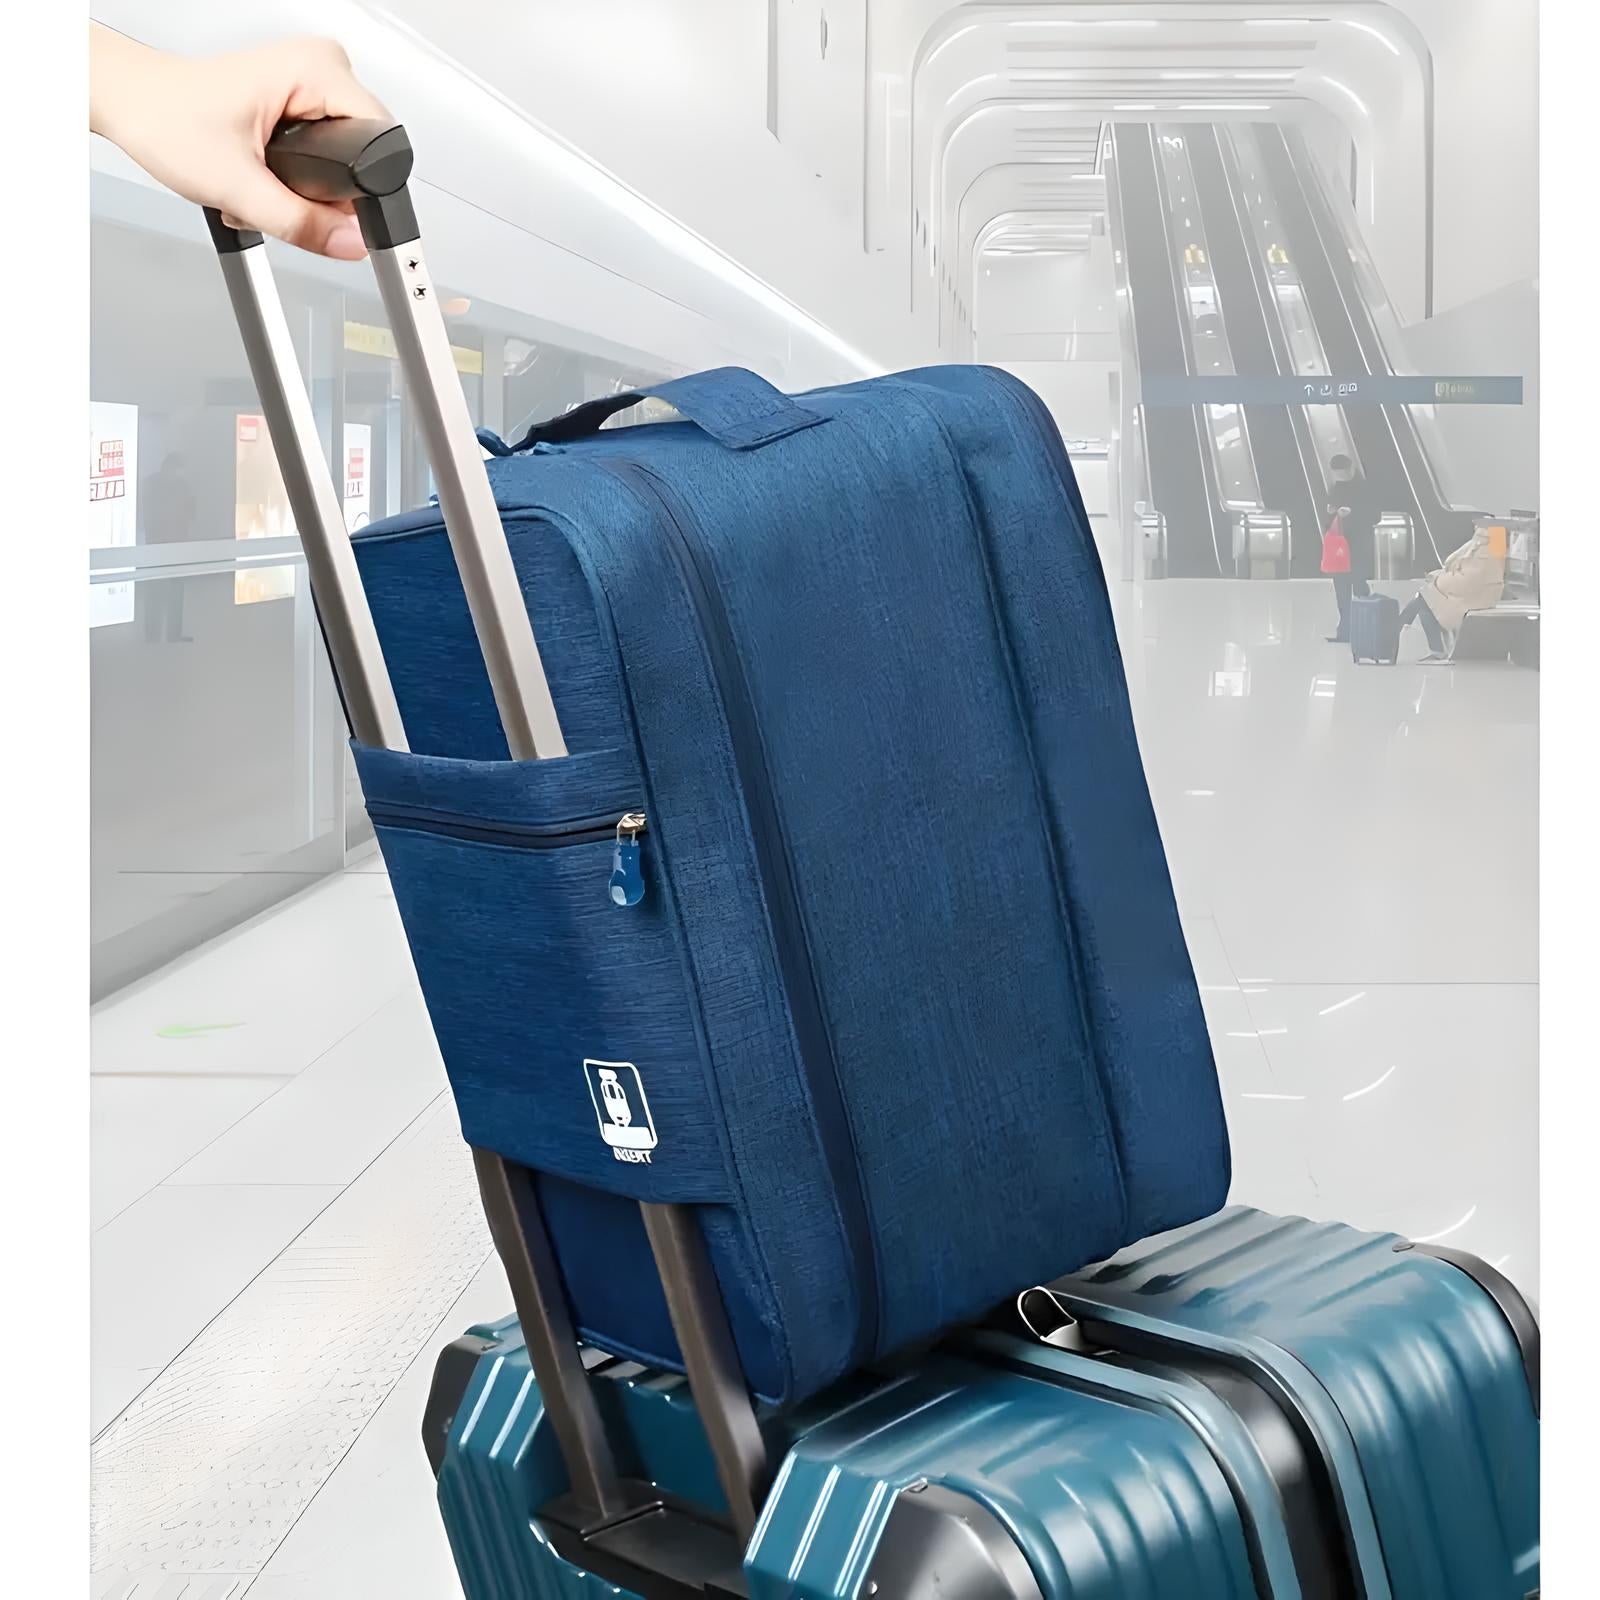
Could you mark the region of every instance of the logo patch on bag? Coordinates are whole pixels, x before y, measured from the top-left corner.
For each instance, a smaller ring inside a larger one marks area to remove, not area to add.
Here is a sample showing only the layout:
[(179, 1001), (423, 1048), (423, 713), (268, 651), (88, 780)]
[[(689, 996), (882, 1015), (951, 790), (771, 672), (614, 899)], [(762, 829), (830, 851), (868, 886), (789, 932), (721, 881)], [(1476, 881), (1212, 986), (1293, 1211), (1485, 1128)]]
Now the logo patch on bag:
[(657, 1146), (657, 1135), (638, 1069), (631, 1063), (586, 1059), (583, 1064), (601, 1135), (616, 1160), (636, 1164), (650, 1164), (652, 1150)]

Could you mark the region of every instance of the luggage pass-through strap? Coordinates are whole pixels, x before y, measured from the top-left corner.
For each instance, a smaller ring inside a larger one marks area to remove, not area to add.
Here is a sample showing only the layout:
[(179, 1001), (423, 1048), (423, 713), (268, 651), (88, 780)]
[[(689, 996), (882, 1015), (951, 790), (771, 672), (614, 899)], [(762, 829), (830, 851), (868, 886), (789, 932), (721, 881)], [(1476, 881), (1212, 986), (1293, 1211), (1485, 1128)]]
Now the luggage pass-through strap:
[(760, 376), (743, 368), (723, 367), (592, 400), (556, 418), (532, 426), (512, 448), (519, 451), (540, 443), (568, 443), (596, 432), (607, 418), (650, 397), (667, 403), (724, 447), (736, 450), (755, 448), (827, 420), (824, 416), (800, 406)]

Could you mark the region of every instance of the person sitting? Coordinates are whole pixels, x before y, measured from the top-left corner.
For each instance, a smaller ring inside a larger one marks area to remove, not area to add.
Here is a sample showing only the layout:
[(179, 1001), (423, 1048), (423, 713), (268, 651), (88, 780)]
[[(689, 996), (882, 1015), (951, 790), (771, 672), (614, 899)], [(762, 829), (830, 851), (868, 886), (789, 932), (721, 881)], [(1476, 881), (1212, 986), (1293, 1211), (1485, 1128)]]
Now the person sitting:
[(1399, 615), (1402, 629), (1414, 620), (1421, 623), (1430, 649), (1424, 660), (1434, 662), (1446, 659), (1446, 633), (1456, 632), (1469, 611), (1491, 608), (1500, 600), (1504, 581), (1504, 558), (1492, 552), (1488, 528), (1478, 527), (1470, 539), (1447, 557), (1443, 566), (1428, 575), (1417, 594)]

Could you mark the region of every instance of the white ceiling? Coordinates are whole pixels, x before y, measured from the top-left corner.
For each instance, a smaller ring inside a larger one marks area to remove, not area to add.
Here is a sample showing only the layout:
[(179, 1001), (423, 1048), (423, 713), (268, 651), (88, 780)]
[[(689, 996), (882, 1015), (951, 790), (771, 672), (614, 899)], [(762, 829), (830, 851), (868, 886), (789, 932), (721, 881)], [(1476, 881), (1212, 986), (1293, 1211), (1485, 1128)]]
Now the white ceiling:
[[(1324, 141), (1371, 145), (1401, 109), (1416, 124), (1431, 88), (1426, 47), (1410, 20), (1392, 4), (1331, 0), (1301, 9), (1274, 3), (1159, 0), (1093, 4), (918, 0), (873, 0), (868, 9), (867, 246), (905, 254), (908, 292), (918, 312), (937, 318), (939, 343), (958, 351), (970, 330), (975, 251), (1084, 248), (1105, 208), (1098, 178), (1102, 127), (1108, 122), (1293, 120), (1321, 130)], [(1402, 148), (1385, 147), (1385, 161), (1423, 166), (1421, 138)]]

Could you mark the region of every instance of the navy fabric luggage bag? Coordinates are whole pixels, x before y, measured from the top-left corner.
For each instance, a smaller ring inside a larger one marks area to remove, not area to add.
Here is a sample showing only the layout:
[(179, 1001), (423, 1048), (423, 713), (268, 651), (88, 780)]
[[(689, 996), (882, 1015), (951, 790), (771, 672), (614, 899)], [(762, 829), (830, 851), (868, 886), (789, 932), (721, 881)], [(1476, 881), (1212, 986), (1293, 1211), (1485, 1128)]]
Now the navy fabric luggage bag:
[(1358, 663), (1365, 661), (1380, 664), (1393, 664), (1397, 662), (1401, 633), (1398, 602), (1392, 596), (1373, 594), (1365, 597), (1353, 596), (1350, 601), (1350, 645), (1353, 660)]
[[(1142, 774), (1100, 566), (1060, 439), (1033, 394), (999, 371), (951, 366), (787, 398), (750, 373), (725, 369), (657, 386), (685, 420), (598, 431), (628, 394), (578, 408), (489, 462), (489, 473), (568, 743), (564, 761), (509, 762), (439, 512), (430, 508), (365, 529), (355, 547), (412, 750), (357, 750), (360, 771), (468, 1140), (534, 1170), (580, 1333), (608, 1350), (667, 1367), (680, 1361), (634, 1201), (695, 1206), (751, 1387), (781, 1404), (985, 1309), (1008, 1294), (1222, 1204), (1228, 1151), (1209, 1045)], [(616, 904), (607, 890), (619, 853), (638, 877), (638, 903)]]

